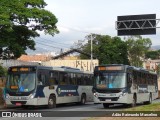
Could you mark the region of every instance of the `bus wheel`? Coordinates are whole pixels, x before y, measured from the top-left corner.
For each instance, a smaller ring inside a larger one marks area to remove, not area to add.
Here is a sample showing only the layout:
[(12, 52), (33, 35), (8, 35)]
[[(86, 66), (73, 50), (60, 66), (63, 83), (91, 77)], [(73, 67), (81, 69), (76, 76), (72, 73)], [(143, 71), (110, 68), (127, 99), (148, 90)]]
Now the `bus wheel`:
[(136, 95), (133, 95), (132, 104), (131, 102), (131, 107), (135, 107), (136, 105)]
[(49, 109), (54, 108), (56, 108), (56, 96), (55, 98), (52, 94), (49, 98), (48, 103), (48, 107)]
[(81, 99), (81, 103), (83, 106), (86, 102), (86, 95), (84, 94), (82, 94)]
[(105, 103), (103, 103), (103, 107), (105, 108), (109, 108), (109, 104)]

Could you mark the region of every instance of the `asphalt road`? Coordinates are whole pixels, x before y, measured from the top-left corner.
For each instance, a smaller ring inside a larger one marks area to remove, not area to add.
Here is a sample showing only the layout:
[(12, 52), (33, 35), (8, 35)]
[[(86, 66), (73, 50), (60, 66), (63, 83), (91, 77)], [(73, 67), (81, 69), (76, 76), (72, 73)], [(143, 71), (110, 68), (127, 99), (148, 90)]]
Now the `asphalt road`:
[[(102, 104), (94, 104), (93, 102), (89, 102), (84, 105), (70, 104), (68, 104), (58, 105), (57, 108), (51, 109), (49, 109), (45, 107), (32, 107), (25, 109), (18, 107), (12, 107), (5, 109), (1, 110), (1, 111), (17, 112), (26, 113), (24, 112), (37, 113), (41, 112), (38, 115), (42, 114), (43, 117), (41, 118), (33, 118), (31, 119), (38, 120), (36, 119), (41, 120), (53, 120), (53, 117), (45, 117), (48, 116), (54, 116), (54, 120), (79, 120), (84, 119), (89, 117), (102, 116), (103, 116), (109, 113), (110, 112), (122, 111), (122, 110), (126, 109), (126, 106), (120, 105), (116, 105), (108, 107), (110, 108), (104, 109)], [(18, 120), (23, 118), (16, 118), (16, 117), (14, 118), (0, 118), (2, 120), (9, 120), (14, 119)], [(160, 102), (160, 99), (156, 99), (158, 100), (154, 100), (153, 103), (155, 103)], [(28, 118), (24, 118), (22, 119), (24, 120), (28, 120)]]

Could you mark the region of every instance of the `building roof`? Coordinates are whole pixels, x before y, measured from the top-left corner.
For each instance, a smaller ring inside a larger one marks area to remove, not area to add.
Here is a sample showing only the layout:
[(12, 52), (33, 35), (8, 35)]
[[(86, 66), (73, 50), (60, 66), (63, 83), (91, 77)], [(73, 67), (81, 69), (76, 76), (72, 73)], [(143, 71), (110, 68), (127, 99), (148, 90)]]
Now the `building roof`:
[(23, 55), (19, 58), (18, 59), (18, 60), (27, 61), (37, 62), (42, 61), (46, 61), (51, 60), (51, 56), (47, 55)]

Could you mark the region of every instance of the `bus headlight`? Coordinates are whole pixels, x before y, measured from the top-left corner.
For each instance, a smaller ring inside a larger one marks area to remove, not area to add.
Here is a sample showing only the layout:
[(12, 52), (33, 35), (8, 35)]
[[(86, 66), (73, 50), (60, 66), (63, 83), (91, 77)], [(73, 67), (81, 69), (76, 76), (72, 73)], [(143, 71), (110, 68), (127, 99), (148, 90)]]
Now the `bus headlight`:
[(93, 96), (98, 97), (98, 94), (96, 93), (93, 94), (95, 95)]
[(29, 99), (33, 99), (35, 97), (35, 93), (29, 95)]
[(126, 93), (122, 92), (121, 91), (119, 98), (120, 98), (126, 95)]

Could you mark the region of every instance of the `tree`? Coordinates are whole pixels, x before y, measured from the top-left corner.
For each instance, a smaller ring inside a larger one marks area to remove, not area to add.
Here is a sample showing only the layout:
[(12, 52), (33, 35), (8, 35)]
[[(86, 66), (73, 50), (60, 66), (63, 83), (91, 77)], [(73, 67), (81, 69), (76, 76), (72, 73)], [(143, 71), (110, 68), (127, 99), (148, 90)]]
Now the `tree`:
[(5, 68), (0, 65), (0, 77), (3, 77), (7, 75), (7, 69)]
[(53, 36), (57, 33), (58, 33), (58, 28), (57, 30), (56, 24), (58, 21), (56, 17), (50, 12), (44, 9), (47, 4), (42, 0), (1, 0), (0, 3), (0, 53), (0, 57), (3, 59), (7, 59), (14, 58), (12, 59), (18, 58), (22, 54), (26, 54), (25, 50), (28, 48), (34, 50), (35, 50), (35, 45), (34, 38), (39, 36), (38, 31), (43, 31), (46, 33), (44, 34), (49, 34)]
[(145, 58), (149, 59), (149, 58), (153, 60), (155, 59), (159, 59), (160, 57), (160, 50), (155, 50), (157, 51), (147, 51), (145, 55)]
[[(106, 35), (100, 35), (92, 34), (93, 46), (93, 56), (98, 59), (100, 64), (129, 64), (127, 54), (127, 47), (125, 42), (120, 39), (122, 38), (117, 37), (113, 37)], [(85, 44), (81, 46), (81, 50), (84, 52), (89, 53), (91, 52), (91, 35), (86, 36), (86, 38), (87, 40), (88, 38), (88, 43)], [(83, 59), (90, 59), (90, 58), (81, 54), (80, 57)]]
[(128, 57), (131, 65), (139, 67), (142, 67), (143, 59), (145, 58), (145, 54), (149, 49), (152, 44), (151, 40), (148, 38), (143, 38), (140, 36), (131, 36), (133, 37), (129, 37), (126, 41), (127, 46), (128, 50)]

